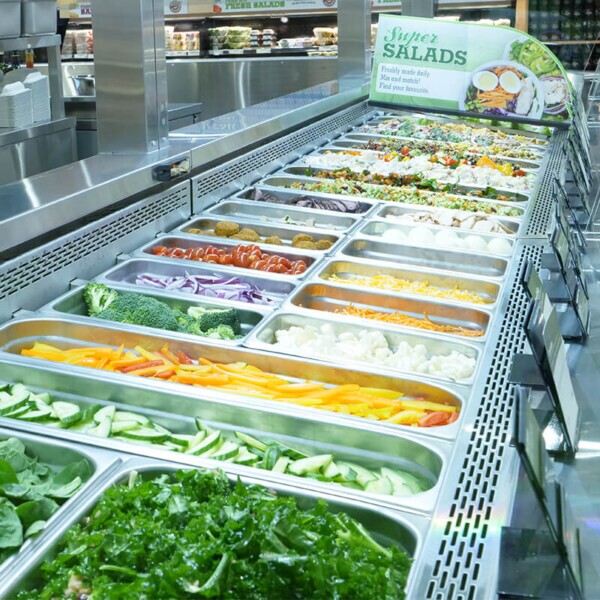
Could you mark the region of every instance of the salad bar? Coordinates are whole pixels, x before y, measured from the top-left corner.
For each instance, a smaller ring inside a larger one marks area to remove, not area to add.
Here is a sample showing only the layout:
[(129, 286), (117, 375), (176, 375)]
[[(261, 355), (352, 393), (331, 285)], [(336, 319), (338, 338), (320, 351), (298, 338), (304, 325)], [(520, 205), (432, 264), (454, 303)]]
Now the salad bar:
[[(10, 598), (237, 597), (438, 598), (425, 590), (432, 551), (445, 518), (442, 499), (450, 494), (450, 476), (464, 460), (463, 432), (471, 430), (493, 368), (502, 323), (519, 270), (516, 259), (557, 142), (554, 133), (541, 128), (520, 129), (463, 122), (455, 118), (405, 114), (385, 115), (372, 111), (319, 146), (196, 211), (192, 217), (121, 253), (108, 270), (82, 273), (61, 296), (0, 325), (0, 491), (0, 520), (16, 530), (11, 534), (0, 533), (0, 596)], [(8, 438), (27, 454), (26, 465), (36, 475), (24, 477), (4, 451)], [(511, 85), (510, 70), (498, 75), (503, 86)]]

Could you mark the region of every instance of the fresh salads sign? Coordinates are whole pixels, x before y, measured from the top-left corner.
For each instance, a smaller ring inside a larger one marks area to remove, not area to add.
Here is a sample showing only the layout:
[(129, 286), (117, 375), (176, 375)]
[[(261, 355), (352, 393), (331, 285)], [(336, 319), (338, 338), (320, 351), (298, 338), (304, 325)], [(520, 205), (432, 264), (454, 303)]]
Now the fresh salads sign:
[(462, 112), (481, 117), (504, 118), (552, 124), (564, 124), (572, 118), (572, 88), (562, 65), (548, 48), (533, 38), (512, 28), (438, 21), (417, 18), (382, 15), (379, 21), (371, 88), (371, 101), (376, 104), (427, 108)]
[(213, 6), (213, 12), (217, 14), (222, 13), (256, 12), (273, 11), (287, 11), (310, 10), (328, 9), (337, 8), (337, 0), (217, 0)]

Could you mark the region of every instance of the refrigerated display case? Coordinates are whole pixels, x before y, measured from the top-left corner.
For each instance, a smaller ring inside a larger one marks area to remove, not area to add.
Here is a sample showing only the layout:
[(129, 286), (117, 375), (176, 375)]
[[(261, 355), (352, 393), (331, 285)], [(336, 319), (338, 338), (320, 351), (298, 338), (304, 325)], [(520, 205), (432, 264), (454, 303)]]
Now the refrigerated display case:
[[(589, 226), (587, 256), (575, 267), (590, 280), (591, 341), (571, 344), (568, 353), (581, 414), (580, 455), (558, 467), (545, 499), (561, 489), (560, 539), (569, 549), (553, 547), (555, 522), (541, 509), (520, 454), (523, 439), (515, 428), (516, 416), (529, 418), (526, 407), (536, 408), (540, 421), (530, 421), (539, 463), (545, 465), (540, 429), (554, 452), (561, 431), (546, 409), (542, 382), (535, 380), (531, 405), (516, 396), (514, 368), (533, 349), (525, 330), (533, 304), (522, 281), (526, 273), (548, 270), (553, 286), (560, 277), (548, 242), (564, 225), (556, 209), (562, 188), (575, 201), (580, 175), (570, 131), (398, 111), (390, 114), (368, 104), (366, 87), (343, 89), (335, 82), (299, 91), (171, 132), (170, 145), (148, 155), (100, 155), (55, 172), (0, 188), (0, 366), (0, 426), (17, 434), (76, 445), (93, 457), (101, 449), (109, 457), (84, 495), (74, 499), (58, 522), (21, 551), (17, 566), (0, 573), (0, 595), (10, 595), (37, 584), (40, 564), (54, 556), (68, 528), (86, 519), (103, 493), (113, 485), (171, 473), (178, 468), (224, 469), (229, 479), (260, 484), (309, 508), (318, 496), (361, 521), (382, 545), (398, 544), (413, 560), (406, 591), (408, 599), (489, 598), (521, 592), (546, 598), (576, 598), (580, 563), (585, 597), (597, 596), (596, 539), (594, 361), (594, 226)], [(135, 292), (187, 324), (161, 328), (139, 316), (120, 323), (115, 312), (92, 316), (85, 292), (88, 282), (104, 284), (121, 294)], [(188, 318), (215, 309), (235, 309), (240, 329), (227, 339), (208, 329), (192, 329)], [(379, 165), (396, 160), (400, 153), (409, 181), (376, 179)], [(436, 155), (435, 185), (410, 171), (411, 159)], [(464, 161), (469, 169), (493, 169), (496, 190), (452, 167)], [(575, 232), (584, 208), (568, 205), (567, 227)], [(565, 299), (557, 304), (561, 326), (570, 326)], [(33, 393), (12, 401), (14, 383), (23, 384)], [(549, 582), (543, 578), (549, 567), (556, 576)], [(476, 164), (484, 154), (494, 163)], [(558, 565), (568, 553), (570, 566)]]

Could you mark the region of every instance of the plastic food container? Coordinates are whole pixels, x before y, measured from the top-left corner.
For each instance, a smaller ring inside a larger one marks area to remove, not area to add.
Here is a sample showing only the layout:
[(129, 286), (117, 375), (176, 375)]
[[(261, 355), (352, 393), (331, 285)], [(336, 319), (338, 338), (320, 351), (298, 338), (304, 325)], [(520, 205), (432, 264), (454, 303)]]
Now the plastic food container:
[(0, 38), (10, 38), (19, 37), (21, 34), (21, 4), (20, 0), (0, 0), (0, 13), (2, 17), (0, 20)]
[(55, 34), (57, 30), (57, 5), (56, 0), (22, 0), (21, 19), (21, 25), (22, 35), (28, 36), (52, 34)]

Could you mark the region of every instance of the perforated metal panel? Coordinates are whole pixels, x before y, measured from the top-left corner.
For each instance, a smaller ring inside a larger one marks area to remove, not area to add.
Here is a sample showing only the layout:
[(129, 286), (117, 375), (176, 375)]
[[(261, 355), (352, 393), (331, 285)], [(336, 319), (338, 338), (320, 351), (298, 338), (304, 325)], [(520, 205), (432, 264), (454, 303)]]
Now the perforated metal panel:
[(69, 281), (76, 277), (88, 278), (113, 265), (116, 254), (131, 250), (162, 229), (171, 229), (185, 220), (190, 215), (191, 201), (190, 181), (188, 181), (160, 194), (141, 201), (111, 214), (80, 229), (75, 234), (71, 233), (49, 243), (19, 258), (3, 264), (0, 268), (0, 318), (7, 319), (19, 308), (35, 309), (59, 294), (67, 290)]
[(194, 213), (198, 212), (219, 199), (218, 195), (224, 196), (253, 183), (270, 172), (304, 153), (307, 147), (311, 148), (331, 137), (334, 133), (346, 130), (351, 126), (363, 121), (374, 111), (365, 103), (361, 103), (353, 107), (349, 108), (269, 144), (227, 164), (211, 170), (193, 179)]
[(446, 489), (454, 490), (446, 522), (436, 522), (436, 530), (442, 529), (436, 556), (424, 587), (426, 600), (473, 600), (481, 598), (495, 597), (495, 590), (486, 589), (486, 580), (482, 580), (482, 566), (486, 564), (487, 543), (493, 524), (494, 503), (499, 492), (499, 475), (512, 430), (513, 407), (509, 381), (509, 373), (514, 353), (525, 351), (526, 341), (523, 326), (528, 300), (520, 281), (527, 261), (532, 260), (537, 267), (541, 264), (542, 246), (528, 245), (523, 247), (518, 258), (518, 270), (508, 298), (507, 308), (503, 316), (499, 336), (481, 398), (474, 398), (478, 406), (472, 425), (464, 429), (461, 435), (467, 437), (466, 451), (462, 456), (455, 472), (456, 481), (446, 481)]
[(548, 228), (552, 212), (554, 200), (554, 179), (561, 171), (564, 165), (565, 161), (563, 150), (563, 146), (567, 138), (567, 131), (558, 131), (553, 138), (554, 144), (545, 169), (544, 169), (539, 186), (539, 190), (535, 204), (531, 213), (526, 231), (526, 236), (535, 237), (542, 237), (547, 235)]

